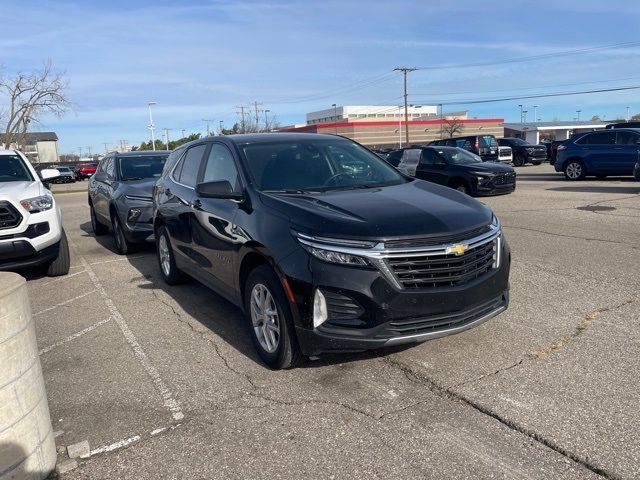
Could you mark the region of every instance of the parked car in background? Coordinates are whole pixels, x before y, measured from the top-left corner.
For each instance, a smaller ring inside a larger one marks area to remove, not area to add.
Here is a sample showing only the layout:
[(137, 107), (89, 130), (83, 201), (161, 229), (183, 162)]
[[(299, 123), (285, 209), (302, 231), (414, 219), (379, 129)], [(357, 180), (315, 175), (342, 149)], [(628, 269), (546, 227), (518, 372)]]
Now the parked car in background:
[(511, 147), (505, 146), (499, 146), (498, 149), (498, 159), (500, 163), (504, 163), (511, 164), (513, 160), (513, 155)]
[(448, 146), (462, 148), (471, 152), (481, 157), (483, 161), (488, 161), (495, 162), (499, 161), (498, 148), (499, 144), (495, 137), (496, 136), (486, 134), (484, 135), (462, 136), (432, 141), (429, 145), (432, 146)]
[(434, 146), (406, 150), (398, 167), (400, 171), (411, 176), (450, 187), (473, 196), (482, 195), (495, 195), (513, 192), (516, 187), (516, 175), (514, 170), (511, 166), (492, 162), (483, 162), (480, 157), (466, 150), (455, 147), (438, 147)]
[(97, 167), (97, 163), (84, 163), (76, 165), (75, 169), (75, 173), (76, 179), (81, 181), (90, 178), (96, 171)]
[(403, 155), (404, 149), (400, 148), (401, 149), (397, 149), (390, 152), (389, 153), (385, 159), (385, 161), (392, 165), (392, 166), (397, 167), (399, 164)]
[(608, 129), (627, 128), (632, 128), (636, 129), (640, 128), (640, 121), (631, 121), (627, 122), (622, 122), (614, 123), (606, 125), (607, 130)]
[(170, 155), (154, 193), (154, 224), (160, 269), (165, 282), (175, 284), (188, 274), (243, 308), (248, 332), (261, 359), (272, 368), (289, 368), (307, 356), (419, 342), (469, 329), (504, 311), (508, 304), (510, 253), (500, 225), (488, 206), (449, 188), (405, 176), (359, 144), (340, 136), (296, 133), (213, 136), (181, 146)]
[(143, 242), (153, 235), (152, 214), (152, 192), (154, 184), (160, 176), (169, 153), (168, 151), (137, 151), (125, 153), (111, 153), (101, 159), (95, 174), (90, 178), (88, 188), (88, 201), (93, 232), (98, 236), (106, 234), (112, 228), (116, 248), (119, 254), (129, 254)]
[(513, 166), (523, 166), (527, 163), (531, 163), (534, 165), (540, 165), (547, 157), (547, 148), (543, 145), (536, 145), (530, 144), (523, 139), (506, 137), (498, 140), (499, 145), (511, 147), (513, 155)]
[(635, 165), (638, 161), (640, 136), (640, 129), (626, 129), (616, 128), (585, 133), (575, 135), (558, 147), (557, 158), (554, 167), (557, 172), (563, 172), (566, 179), (574, 181), (583, 179), (587, 176), (595, 176), (600, 179), (610, 175), (623, 176), (633, 175)]
[(52, 183), (62, 184), (65, 183), (74, 183), (76, 180), (75, 174), (71, 167), (65, 166), (59, 166), (55, 167), (59, 174), (58, 178), (54, 178), (49, 182)]
[(38, 174), (28, 160), (21, 152), (14, 150), (0, 150), (0, 271), (12, 271), (30, 267), (43, 267), (49, 276), (66, 275), (70, 268), (70, 256), (66, 235), (62, 226), (61, 213), (51, 192), (44, 186), (43, 181), (52, 181), (60, 175), (56, 169), (44, 169)]

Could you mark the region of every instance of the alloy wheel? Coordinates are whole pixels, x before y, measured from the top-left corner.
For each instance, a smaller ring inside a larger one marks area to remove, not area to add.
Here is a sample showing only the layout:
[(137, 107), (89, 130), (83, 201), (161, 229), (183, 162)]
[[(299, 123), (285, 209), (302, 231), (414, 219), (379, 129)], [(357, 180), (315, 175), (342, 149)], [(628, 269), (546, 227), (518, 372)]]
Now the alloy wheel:
[(252, 326), (257, 340), (261, 347), (268, 353), (273, 353), (278, 349), (280, 338), (280, 322), (277, 307), (274, 299), (271, 293), (265, 285), (261, 284), (256, 284), (252, 289), (250, 302)]
[(158, 243), (158, 252), (160, 260), (160, 264), (162, 269), (165, 276), (170, 276), (171, 270), (171, 261), (169, 248), (167, 240), (164, 234), (160, 236)]
[(566, 176), (573, 180), (580, 178), (582, 174), (582, 167), (579, 163), (575, 162), (573, 162), (566, 166)]

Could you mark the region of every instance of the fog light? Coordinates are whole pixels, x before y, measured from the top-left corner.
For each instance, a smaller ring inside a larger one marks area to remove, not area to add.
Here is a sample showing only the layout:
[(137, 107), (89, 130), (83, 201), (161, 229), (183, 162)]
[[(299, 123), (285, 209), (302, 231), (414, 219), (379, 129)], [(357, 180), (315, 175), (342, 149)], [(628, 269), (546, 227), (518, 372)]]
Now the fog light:
[(142, 213), (143, 210), (140, 208), (132, 208), (129, 210), (128, 217), (128, 222), (131, 222), (135, 223)]
[(313, 313), (313, 327), (316, 328), (323, 324), (327, 320), (328, 316), (328, 312), (326, 300), (323, 294), (320, 289), (316, 289), (314, 294)]

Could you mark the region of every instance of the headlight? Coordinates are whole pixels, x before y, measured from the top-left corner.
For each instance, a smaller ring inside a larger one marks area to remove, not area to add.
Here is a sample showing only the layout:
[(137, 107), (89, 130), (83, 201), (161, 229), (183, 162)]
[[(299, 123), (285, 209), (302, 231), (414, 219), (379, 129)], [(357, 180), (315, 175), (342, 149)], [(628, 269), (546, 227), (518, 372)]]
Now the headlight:
[(21, 203), (22, 207), (29, 212), (35, 213), (48, 210), (53, 207), (53, 197), (49, 195), (45, 195), (41, 196), (35, 197), (28, 199), (22, 200)]
[(350, 254), (323, 249), (303, 244), (303, 247), (314, 256), (319, 259), (330, 263), (360, 266), (368, 266), (369, 264), (365, 258)]
[(139, 201), (152, 203), (153, 199), (153, 198), (149, 196), (135, 195), (125, 195), (125, 198), (129, 200)]
[(492, 216), (491, 226), (495, 228), (495, 229), (499, 229), (501, 228), (501, 224), (498, 218), (497, 218), (494, 213)]

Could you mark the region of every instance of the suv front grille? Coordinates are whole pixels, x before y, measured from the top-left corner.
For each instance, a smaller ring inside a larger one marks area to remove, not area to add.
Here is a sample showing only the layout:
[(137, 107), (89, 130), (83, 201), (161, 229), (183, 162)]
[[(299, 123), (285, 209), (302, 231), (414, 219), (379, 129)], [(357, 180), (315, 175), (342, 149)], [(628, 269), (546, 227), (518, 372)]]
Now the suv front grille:
[(508, 172), (510, 173), (500, 174), (496, 175), (493, 180), (495, 185), (504, 185), (511, 184), (515, 183), (516, 176), (515, 172)]
[(5, 201), (0, 201), (0, 229), (8, 229), (17, 227), (21, 222), (23, 217), (9, 202)]
[(494, 239), (481, 245), (471, 248), (461, 255), (453, 254), (455, 253), (418, 256), (394, 256), (387, 259), (388, 264), (402, 286), (407, 289), (416, 289), (446, 287), (462, 285), (471, 281), (490, 271), (497, 257), (499, 238)]

